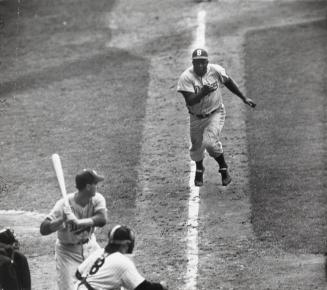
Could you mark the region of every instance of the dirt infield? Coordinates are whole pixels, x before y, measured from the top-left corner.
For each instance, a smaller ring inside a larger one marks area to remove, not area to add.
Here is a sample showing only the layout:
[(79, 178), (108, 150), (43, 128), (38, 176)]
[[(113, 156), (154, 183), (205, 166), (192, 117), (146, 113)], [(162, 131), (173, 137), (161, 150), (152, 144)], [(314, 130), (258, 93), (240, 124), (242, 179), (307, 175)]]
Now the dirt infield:
[[(119, 222), (135, 227), (137, 235), (135, 260), (142, 274), (151, 280), (167, 280), (171, 289), (183, 289), (185, 268), (188, 262), (186, 254), (190, 163), (188, 153), (188, 117), (182, 97), (175, 92), (178, 75), (190, 64), (190, 46), (194, 37), (197, 11), (206, 10), (206, 43), (212, 60), (222, 64), (241, 86), (259, 104), (255, 111), (249, 110), (235, 97), (225, 91), (224, 98), (228, 114), (223, 134), (223, 141), (234, 182), (227, 188), (221, 188), (216, 166), (212, 160), (206, 159), (205, 186), (200, 190), (199, 235), (199, 265), (196, 289), (325, 289), (323, 256), (323, 239), (325, 227), (323, 148), (325, 127), (324, 108), (326, 57), (324, 53), (326, 30), (324, 23), (310, 22), (326, 17), (326, 3), (322, 1), (216, 1), (198, 3), (187, 0), (87, 1), (67, 0), (58, 2), (33, 0), (28, 2), (0, 1), (0, 144), (0, 210), (23, 210), (15, 213), (0, 212), (0, 227), (11, 225), (16, 231), (31, 265), (33, 289), (55, 289), (53, 250), (55, 235), (40, 237), (38, 230), (39, 223), (60, 196), (50, 160), (52, 152), (61, 154), (68, 191), (74, 190), (74, 176), (80, 168), (93, 167), (107, 177), (98, 190), (106, 196), (110, 223), (98, 232), (98, 240), (104, 246), (108, 228)], [(290, 164), (293, 176), (282, 183), (278, 180)], [(277, 88), (284, 111), (275, 110), (275, 95)], [(300, 154), (311, 147), (309, 162), (305, 162)], [(295, 103), (297, 94), (313, 96)], [(308, 176), (303, 168), (304, 162), (315, 174)], [(294, 137), (295, 124), (301, 133), (305, 138)], [(282, 142), (285, 146), (279, 147), (279, 160), (272, 152)], [(275, 73), (282, 67), (287, 79)], [(266, 116), (270, 117), (279, 124), (273, 127)], [(290, 151), (297, 153), (285, 162)], [(295, 42), (287, 41), (291, 33)], [(297, 116), (290, 114), (295, 109)], [(290, 90), (296, 84), (297, 90)]]

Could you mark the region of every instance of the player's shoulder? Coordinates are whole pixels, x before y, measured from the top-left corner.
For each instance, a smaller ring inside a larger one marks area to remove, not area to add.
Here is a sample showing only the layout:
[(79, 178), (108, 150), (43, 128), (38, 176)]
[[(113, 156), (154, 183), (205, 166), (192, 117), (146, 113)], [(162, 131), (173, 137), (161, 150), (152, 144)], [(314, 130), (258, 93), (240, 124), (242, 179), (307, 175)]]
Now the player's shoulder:
[(182, 72), (180, 76), (181, 80), (183, 78), (191, 78), (193, 74), (193, 67), (191, 66), (189, 67)]
[(121, 260), (127, 261), (128, 259), (126, 255), (121, 253), (122, 252), (117, 251), (111, 254), (112, 255), (112, 259)]
[(80, 264), (78, 268), (81, 273), (86, 269), (86, 270), (93, 265), (95, 261), (103, 255), (104, 251), (104, 249), (102, 248), (96, 250), (90, 255)]
[(102, 248), (100, 248), (96, 250), (89, 256), (88, 257), (85, 261), (88, 262), (92, 261), (90, 262), (92, 262), (99, 258), (104, 254), (104, 249)]
[(96, 192), (94, 196), (91, 199), (91, 203), (94, 207), (98, 209), (105, 208), (106, 208), (106, 201), (105, 197), (101, 194), (102, 193)]
[(220, 72), (223, 71), (225, 71), (225, 68), (221, 65), (214, 63), (209, 63), (208, 65), (208, 69)]
[(214, 75), (219, 75), (221, 79), (221, 82), (224, 83), (229, 77), (227, 73), (226, 72), (225, 68), (218, 64), (208, 64), (208, 73)]
[(114, 264), (115, 263), (119, 265), (119, 266), (123, 268), (127, 268), (133, 266), (134, 264), (133, 260), (128, 256), (130, 255), (123, 254), (120, 252), (116, 252), (112, 254), (111, 253), (111, 258)]
[(96, 192), (94, 196), (93, 195), (92, 200), (98, 201), (101, 200), (105, 200), (104, 196), (102, 196), (104, 195), (98, 192)]
[[(74, 199), (75, 201), (75, 196), (77, 192), (71, 192), (73, 193), (68, 193), (67, 196), (67, 198), (70, 204), (74, 204), (75, 203)], [(62, 198), (61, 201), (63, 203), (66, 201)]]
[[(58, 200), (57, 200), (56, 204), (57, 206), (61, 206), (65, 203), (65, 199), (63, 197), (61, 198)], [(67, 198), (69, 201), (74, 200), (74, 198), (75, 192), (71, 193), (67, 193)]]

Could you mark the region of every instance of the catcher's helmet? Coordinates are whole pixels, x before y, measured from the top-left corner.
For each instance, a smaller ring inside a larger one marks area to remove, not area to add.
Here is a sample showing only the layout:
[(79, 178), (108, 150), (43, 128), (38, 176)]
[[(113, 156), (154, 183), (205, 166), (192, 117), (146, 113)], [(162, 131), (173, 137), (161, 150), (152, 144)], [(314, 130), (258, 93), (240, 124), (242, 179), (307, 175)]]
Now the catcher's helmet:
[(192, 60), (197, 59), (208, 59), (208, 55), (207, 51), (201, 48), (198, 48), (194, 50), (192, 54)]
[(112, 228), (109, 232), (108, 236), (109, 238), (108, 245), (128, 245), (128, 249), (127, 253), (131, 254), (133, 252), (135, 241), (135, 235), (133, 231), (129, 228), (126, 226), (116, 225), (116, 226)]
[(11, 228), (5, 228), (1, 230), (0, 231), (0, 243), (3, 243), (9, 245), (13, 245), (18, 243), (16, 236), (13, 229)]

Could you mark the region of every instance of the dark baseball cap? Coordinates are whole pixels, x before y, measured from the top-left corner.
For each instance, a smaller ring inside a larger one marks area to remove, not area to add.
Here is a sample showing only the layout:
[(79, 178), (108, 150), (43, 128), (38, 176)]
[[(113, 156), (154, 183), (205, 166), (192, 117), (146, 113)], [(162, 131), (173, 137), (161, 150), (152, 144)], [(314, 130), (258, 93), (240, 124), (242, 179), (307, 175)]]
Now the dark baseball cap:
[(76, 186), (78, 189), (82, 189), (83, 188), (88, 184), (92, 184), (97, 183), (104, 180), (104, 177), (98, 174), (95, 170), (91, 169), (84, 169), (83, 171), (77, 174), (75, 178)]
[(208, 55), (207, 51), (201, 48), (198, 48), (194, 50), (192, 54), (192, 58), (193, 60), (196, 59), (208, 59)]

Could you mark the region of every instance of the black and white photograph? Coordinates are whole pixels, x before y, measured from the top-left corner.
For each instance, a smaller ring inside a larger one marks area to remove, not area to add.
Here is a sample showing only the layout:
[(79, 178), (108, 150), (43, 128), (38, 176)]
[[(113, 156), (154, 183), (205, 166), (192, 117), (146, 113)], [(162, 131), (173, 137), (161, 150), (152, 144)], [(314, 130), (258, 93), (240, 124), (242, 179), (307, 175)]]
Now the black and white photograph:
[(0, 0), (0, 290), (314, 290), (327, 290), (327, 128), (327, 0)]

